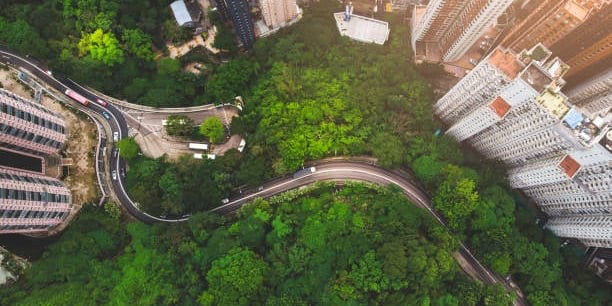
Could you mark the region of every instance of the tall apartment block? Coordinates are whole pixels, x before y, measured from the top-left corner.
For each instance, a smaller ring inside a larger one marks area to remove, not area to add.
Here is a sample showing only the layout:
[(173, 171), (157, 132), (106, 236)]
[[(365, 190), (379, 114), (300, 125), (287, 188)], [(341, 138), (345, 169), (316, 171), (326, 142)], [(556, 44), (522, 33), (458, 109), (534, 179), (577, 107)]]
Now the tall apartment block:
[(578, 85), (567, 91), (567, 95), (572, 103), (584, 109), (590, 113), (604, 113), (609, 112), (612, 107), (612, 68), (607, 68), (609, 69), (589, 79), (584, 81)]
[(284, 25), (289, 21), (293, 19), (297, 16), (298, 12), (297, 4), (295, 0), (260, 0), (260, 7), (264, 21), (268, 27), (272, 28), (276, 28), (280, 27)]
[(58, 153), (67, 138), (64, 120), (59, 116), (35, 103), (14, 94), (8, 91), (0, 89), (0, 146), (26, 153), (40, 155)]
[(47, 230), (60, 224), (69, 214), (71, 207), (71, 193), (61, 181), (38, 174), (0, 167), (0, 234), (33, 232)]
[(593, 11), (585, 22), (584, 22), (573, 31), (549, 47), (555, 56), (558, 56), (572, 68), (565, 77), (572, 87), (578, 84), (583, 80), (588, 79), (602, 72), (612, 65), (612, 21), (612, 1), (607, 0), (599, 5), (592, 8)]
[[(562, 77), (570, 68), (558, 58), (551, 58), (551, 52), (539, 43), (528, 51), (524, 51), (517, 55), (509, 49), (498, 47), (434, 105), (436, 114), (451, 127), (446, 133), (459, 141), (465, 141), (488, 158), (503, 161), (509, 168), (509, 182), (512, 187), (520, 189), (534, 200), (542, 210), (551, 217), (548, 227), (559, 236), (577, 238), (589, 246), (612, 247), (612, 237), (606, 229), (596, 227), (612, 219), (612, 134), (611, 130), (612, 113), (608, 112), (587, 116), (574, 106), (560, 90), (565, 82)], [(579, 224), (593, 224), (581, 230)]]
[(460, 59), (477, 40), (484, 35), (488, 27), (496, 23), (498, 18), (514, 0), (432, 0), (425, 8), (416, 6), (413, 11), (412, 26), (412, 46), (415, 51), (426, 49), (438, 50), (442, 55), (442, 61), (451, 62)]
[(255, 35), (253, 22), (250, 13), (248, 3), (244, 0), (215, 0), (216, 6), (222, 18), (226, 20), (231, 19), (232, 22), (237, 35), (245, 48), (251, 48), (255, 41)]
[(516, 52), (531, 48), (538, 43), (542, 43), (545, 46), (549, 47), (569, 33), (587, 19), (590, 10), (575, 0), (544, 0), (535, 2), (536, 6), (530, 9), (531, 13), (518, 23), (514, 25), (502, 41), (501, 45), (509, 48)]
[[(70, 192), (62, 182), (56, 179), (45, 176), (39, 173), (0, 166), (0, 233), (19, 233), (43, 231), (59, 224), (68, 216), (71, 205)], [(8, 150), (42, 160), (45, 155), (58, 153), (63, 145), (67, 138), (64, 120), (58, 115), (33, 102), (5, 90), (0, 89), (0, 149)]]

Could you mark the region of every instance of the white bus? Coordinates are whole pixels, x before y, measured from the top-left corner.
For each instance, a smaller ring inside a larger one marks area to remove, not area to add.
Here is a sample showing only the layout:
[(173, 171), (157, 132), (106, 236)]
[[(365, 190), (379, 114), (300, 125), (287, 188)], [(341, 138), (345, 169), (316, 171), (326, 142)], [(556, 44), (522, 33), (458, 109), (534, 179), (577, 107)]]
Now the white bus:
[(189, 143), (189, 149), (200, 150), (208, 150), (208, 146), (207, 144), (195, 143)]

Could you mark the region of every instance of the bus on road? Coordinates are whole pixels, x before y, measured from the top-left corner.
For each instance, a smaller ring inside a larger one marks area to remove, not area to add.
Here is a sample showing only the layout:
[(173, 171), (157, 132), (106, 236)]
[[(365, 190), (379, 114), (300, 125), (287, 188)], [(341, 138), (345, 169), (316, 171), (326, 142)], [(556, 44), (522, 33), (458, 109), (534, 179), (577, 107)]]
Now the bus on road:
[(90, 102), (86, 98), (75, 92), (69, 89), (68, 88), (65, 92), (65, 94), (76, 101), (85, 106), (88, 106)]
[(207, 144), (195, 143), (189, 143), (189, 149), (200, 150), (208, 150), (208, 146)]

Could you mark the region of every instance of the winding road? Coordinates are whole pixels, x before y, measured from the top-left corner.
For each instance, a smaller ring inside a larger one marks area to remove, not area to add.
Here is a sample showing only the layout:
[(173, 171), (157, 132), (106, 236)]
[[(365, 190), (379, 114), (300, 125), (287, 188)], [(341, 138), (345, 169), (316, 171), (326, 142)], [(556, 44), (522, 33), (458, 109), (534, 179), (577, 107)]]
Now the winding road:
[[(250, 192), (246, 192), (231, 198), (229, 202), (212, 210), (217, 213), (224, 214), (232, 213), (255, 198), (266, 198), (319, 181), (359, 181), (382, 185), (396, 185), (415, 204), (425, 209), (438, 220), (440, 224), (445, 225), (444, 221), (430, 206), (430, 200), (426, 194), (405, 178), (387, 170), (366, 163), (345, 161), (322, 161), (316, 165), (316, 171), (300, 177), (287, 176), (273, 180)], [(31, 59), (22, 57), (0, 47), (0, 61), (25, 69), (51, 87), (62, 93), (68, 88), (77, 92), (91, 101), (99, 99), (107, 100), (69, 80), (59, 79), (49, 74)], [(501, 283), (510, 291), (518, 292), (514, 305), (528, 305), (522, 293), (517, 287), (492, 272), (482, 265), (462, 243), (455, 256), (462, 267), (470, 275), (486, 283)], [(124, 187), (124, 178), (118, 174), (117, 180), (112, 180), (112, 189), (117, 198), (130, 214), (140, 221), (148, 224), (159, 222), (173, 223), (185, 221), (189, 218), (166, 219), (153, 216), (139, 210), (136, 205), (129, 197)], [(121, 111), (110, 103), (105, 107), (93, 102), (87, 107), (100, 114), (105, 111), (111, 115), (109, 122), (112, 132), (117, 132), (120, 138), (128, 137), (128, 126), (126, 120)], [(125, 162), (114, 154), (106, 154), (113, 169), (120, 173), (125, 166)]]

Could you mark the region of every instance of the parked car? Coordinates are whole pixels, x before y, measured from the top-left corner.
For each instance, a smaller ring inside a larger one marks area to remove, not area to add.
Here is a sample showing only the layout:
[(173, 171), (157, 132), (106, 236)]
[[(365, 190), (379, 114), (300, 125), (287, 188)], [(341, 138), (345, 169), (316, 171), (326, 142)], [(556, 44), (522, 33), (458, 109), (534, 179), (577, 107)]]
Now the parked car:
[(222, 200), (222, 204), (226, 204), (229, 203), (229, 199), (227, 198), (226, 198)]

